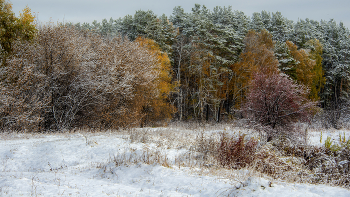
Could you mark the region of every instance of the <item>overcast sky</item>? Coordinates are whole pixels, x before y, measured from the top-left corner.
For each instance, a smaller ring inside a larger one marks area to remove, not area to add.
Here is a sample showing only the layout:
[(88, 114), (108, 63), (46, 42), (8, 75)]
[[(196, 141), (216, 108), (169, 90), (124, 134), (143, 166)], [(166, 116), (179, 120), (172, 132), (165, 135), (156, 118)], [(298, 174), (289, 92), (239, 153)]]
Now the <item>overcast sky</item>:
[(55, 22), (69, 21), (74, 23), (81, 22), (87, 22), (91, 23), (94, 19), (100, 22), (105, 18), (111, 18), (116, 19), (129, 14), (133, 15), (136, 10), (151, 10), (158, 15), (166, 14), (168, 16), (172, 15), (172, 11), (175, 6), (180, 6), (184, 8), (186, 12), (190, 12), (196, 2), (204, 6), (211, 10), (216, 6), (232, 6), (233, 10), (243, 11), (247, 16), (251, 16), (253, 12), (260, 12), (264, 10), (271, 12), (279, 11), (285, 17), (295, 22), (299, 19), (303, 19), (307, 18), (315, 20), (326, 20), (335, 19), (336, 23), (343, 22), (346, 27), (350, 28), (350, 0), (200, 0), (175, 0), (171, 1), (165, 0), (9, 0), (13, 5), (13, 10), (17, 17), (22, 9), (27, 5), (36, 15), (41, 22), (46, 22), (50, 21)]

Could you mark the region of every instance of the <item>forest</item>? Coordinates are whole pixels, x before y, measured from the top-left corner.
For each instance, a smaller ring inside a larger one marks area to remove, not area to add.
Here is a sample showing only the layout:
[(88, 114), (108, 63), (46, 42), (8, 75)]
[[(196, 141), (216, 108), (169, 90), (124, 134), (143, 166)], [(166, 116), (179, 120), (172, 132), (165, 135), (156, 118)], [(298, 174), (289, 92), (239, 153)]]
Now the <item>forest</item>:
[(188, 14), (179, 6), (174, 8), (171, 16), (156, 16), (151, 10), (145, 11), (141, 10), (121, 18), (81, 23), (38, 24), (27, 6), (17, 18), (13, 13), (10, 4), (0, 0), (0, 25), (3, 30), (0, 34), (1, 57), (0, 80), (0, 126), (3, 130), (58, 131), (76, 128), (99, 128), (103, 129), (152, 126), (164, 124), (170, 121), (228, 122), (235, 119), (248, 119), (253, 123), (274, 129), (288, 126), (294, 122), (308, 122), (318, 120), (326, 127), (339, 128), (349, 120), (350, 66), (350, 31), (341, 22), (320, 20), (302, 19), (295, 22), (286, 18), (279, 12), (272, 13), (265, 11), (248, 16), (229, 7), (215, 7), (212, 11), (197, 3)]
[(132, 15), (89, 23), (53, 22), (39, 22), (27, 5), (17, 17), (12, 10), (12, 4), (5, 0), (0, 0), (0, 178), (0, 196), (82, 196), (245, 196), (335, 196), (349, 196), (350, 190), (350, 30), (342, 24), (332, 20), (317, 21), (309, 19), (289, 20), (279, 12), (257, 12), (249, 16), (230, 7), (216, 7), (210, 10), (203, 5), (195, 4), (189, 14), (180, 6), (174, 8), (171, 16), (158, 16), (151, 11), (138, 10)]

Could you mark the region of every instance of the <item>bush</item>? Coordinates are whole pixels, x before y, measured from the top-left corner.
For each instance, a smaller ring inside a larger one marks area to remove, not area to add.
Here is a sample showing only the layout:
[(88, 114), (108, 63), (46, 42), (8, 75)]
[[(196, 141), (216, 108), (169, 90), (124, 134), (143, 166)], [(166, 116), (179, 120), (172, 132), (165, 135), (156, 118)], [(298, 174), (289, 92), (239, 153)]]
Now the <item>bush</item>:
[[(278, 127), (285, 128), (290, 127), (294, 121), (306, 121), (312, 113), (311, 109), (314, 108), (315, 104), (307, 99), (307, 90), (303, 86), (295, 84), (294, 82), (285, 75), (279, 72), (275, 72), (269, 75), (261, 72), (255, 74), (255, 76), (251, 83), (249, 93), (247, 96), (247, 100), (243, 108), (248, 118), (264, 126), (268, 126), (274, 129)], [(269, 139), (271, 136), (268, 136)]]
[(302, 118), (306, 118), (308, 114), (308, 110), (312, 105), (314, 103), (309, 102), (306, 98), (307, 91), (303, 87), (296, 84), (290, 79), (287, 76), (280, 73), (275, 73), (269, 76), (262, 73), (257, 73), (251, 84), (251, 88), (247, 98), (247, 102), (245, 108), (247, 112), (251, 112), (251, 115), (259, 122), (263, 125), (268, 125), (274, 128), (277, 126), (285, 126)]
[(240, 135), (238, 139), (229, 138), (223, 133), (221, 138), (219, 147), (218, 152), (218, 161), (220, 165), (230, 167), (237, 169), (243, 168), (253, 163), (253, 162), (255, 158), (255, 154), (257, 145), (257, 141), (256, 140), (252, 138), (245, 142), (245, 135)]
[[(149, 113), (157, 113), (156, 118), (167, 118), (172, 111), (165, 105), (166, 93), (160, 97), (159, 85), (161, 76), (167, 74), (167, 67), (160, 72), (160, 63), (155, 53), (135, 42), (119, 37), (107, 38), (88, 32), (80, 31), (72, 27), (60, 26), (45, 26), (39, 27), (37, 35), (31, 42), (24, 42), (18, 41), (13, 44), (13, 54), (5, 67), (0, 68), (0, 125), (2, 129), (38, 131), (43, 130), (62, 130), (80, 127), (101, 128), (113, 128), (133, 126), (139, 126), (143, 118)], [(165, 112), (153, 106), (164, 106)], [(144, 110), (151, 105), (151, 110)]]

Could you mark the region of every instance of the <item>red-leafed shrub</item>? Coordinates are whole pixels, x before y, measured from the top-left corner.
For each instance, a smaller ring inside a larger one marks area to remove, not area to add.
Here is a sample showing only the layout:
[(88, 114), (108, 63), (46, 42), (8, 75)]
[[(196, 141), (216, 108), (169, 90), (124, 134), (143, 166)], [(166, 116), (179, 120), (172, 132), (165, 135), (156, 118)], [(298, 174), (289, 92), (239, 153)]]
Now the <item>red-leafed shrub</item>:
[(255, 74), (255, 75), (250, 85), (250, 90), (247, 96), (247, 99), (244, 107), (247, 117), (264, 126), (269, 126), (274, 130), (277, 126), (284, 127), (288, 126), (293, 122), (300, 120), (307, 120), (312, 111), (311, 110), (315, 105), (315, 103), (308, 100), (307, 97), (308, 91), (304, 86), (296, 84), (296, 83), (285, 75), (279, 72), (276, 72), (268, 75), (260, 72)]
[(231, 138), (226, 136), (227, 135), (223, 134), (222, 135), (218, 151), (218, 159), (219, 163), (223, 166), (226, 166), (238, 169), (243, 168), (250, 164), (254, 161), (257, 143), (257, 141), (256, 140), (252, 138), (245, 142), (245, 135), (240, 135), (238, 139)]

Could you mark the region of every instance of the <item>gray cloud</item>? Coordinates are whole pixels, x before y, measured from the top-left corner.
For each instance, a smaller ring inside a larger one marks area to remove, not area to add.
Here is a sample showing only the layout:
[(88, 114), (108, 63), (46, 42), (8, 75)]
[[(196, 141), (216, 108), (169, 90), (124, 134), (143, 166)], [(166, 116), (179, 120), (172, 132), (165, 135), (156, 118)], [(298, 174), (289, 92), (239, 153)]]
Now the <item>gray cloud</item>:
[(109, 19), (111, 16), (115, 19), (122, 17), (128, 14), (133, 15), (136, 10), (152, 10), (155, 14), (160, 15), (164, 13), (168, 16), (172, 15), (172, 11), (175, 6), (180, 6), (184, 8), (186, 12), (190, 12), (196, 2), (206, 6), (208, 9), (212, 9), (216, 6), (231, 6), (235, 10), (243, 11), (247, 16), (251, 16), (253, 12), (260, 12), (264, 10), (271, 12), (279, 11), (287, 18), (294, 21), (307, 18), (315, 20), (327, 20), (334, 19), (338, 22), (343, 22), (345, 26), (350, 27), (350, 11), (349, 13), (350, 4), (350, 0), (289, 0), (285, 1), (277, 0), (224, 0), (214, 0), (216, 1), (204, 0), (198, 2), (198, 0), (181, 0), (175, 1), (153, 0), (76, 0), (14, 0), (10, 0), (13, 4), (13, 11), (17, 14), (27, 5), (37, 14), (39, 21), (44, 22), (50, 21), (55, 22), (69, 21), (74, 22), (87, 22), (91, 23), (94, 20), (100, 21), (105, 18)]

